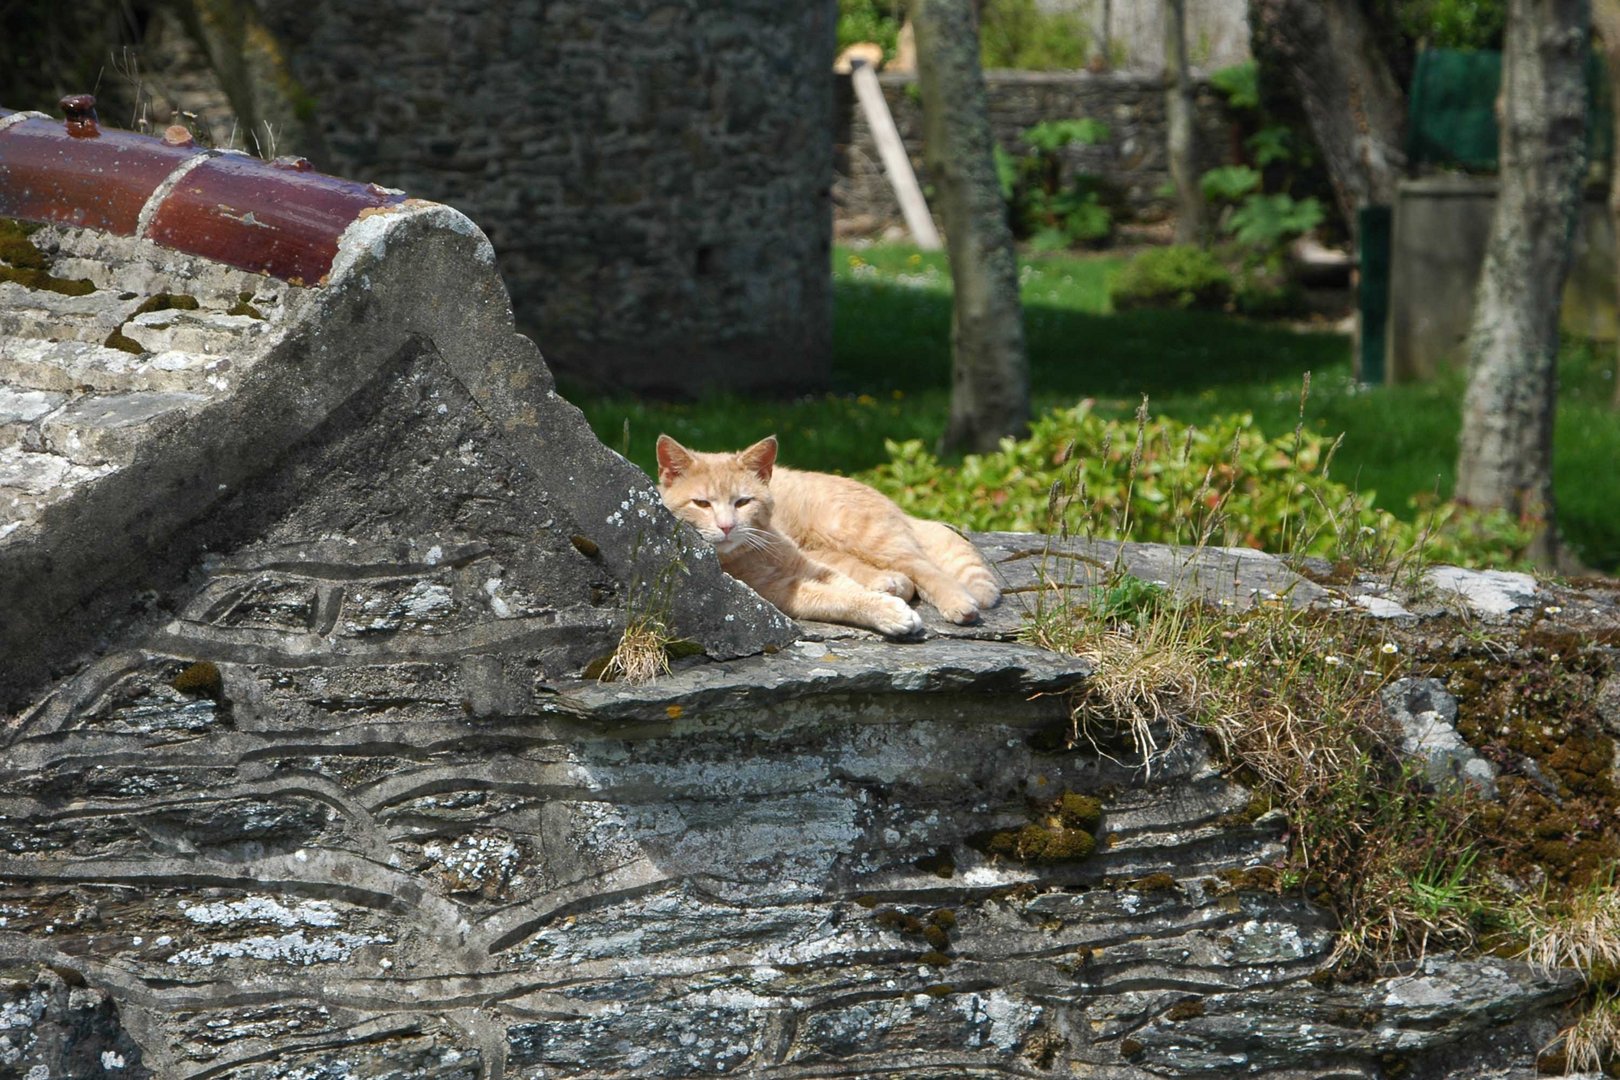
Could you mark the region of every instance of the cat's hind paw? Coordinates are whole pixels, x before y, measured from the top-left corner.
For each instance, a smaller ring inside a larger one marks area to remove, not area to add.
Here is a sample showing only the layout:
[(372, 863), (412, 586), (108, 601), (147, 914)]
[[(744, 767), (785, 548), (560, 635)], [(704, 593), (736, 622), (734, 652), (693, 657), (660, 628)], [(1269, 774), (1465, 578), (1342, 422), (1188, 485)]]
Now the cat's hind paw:
[(1002, 595), (1001, 590), (994, 580), (987, 574), (981, 577), (976, 576), (964, 583), (967, 591), (980, 610), (988, 610), (998, 605)]
[(904, 601), (909, 601), (915, 596), (916, 588), (911, 578), (897, 571), (887, 571), (877, 574), (871, 584), (875, 590), (897, 597)]
[(970, 602), (964, 597), (964, 602), (958, 603), (948, 601), (942, 605), (936, 604), (937, 609), (946, 620), (957, 625), (972, 625), (980, 621), (980, 608), (974, 603)]
[(888, 637), (907, 637), (919, 633), (923, 627), (923, 622), (920, 616), (909, 604), (895, 596), (885, 594), (878, 597), (875, 606), (873, 628)]

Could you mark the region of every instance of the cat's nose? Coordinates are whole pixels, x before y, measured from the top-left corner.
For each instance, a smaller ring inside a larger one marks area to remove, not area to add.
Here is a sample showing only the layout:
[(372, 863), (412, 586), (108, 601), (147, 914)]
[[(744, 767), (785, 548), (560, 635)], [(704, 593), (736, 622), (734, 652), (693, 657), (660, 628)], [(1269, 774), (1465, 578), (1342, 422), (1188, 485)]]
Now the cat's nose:
[(728, 536), (734, 527), (734, 524), (730, 523), (718, 523), (717, 526), (724, 536)]

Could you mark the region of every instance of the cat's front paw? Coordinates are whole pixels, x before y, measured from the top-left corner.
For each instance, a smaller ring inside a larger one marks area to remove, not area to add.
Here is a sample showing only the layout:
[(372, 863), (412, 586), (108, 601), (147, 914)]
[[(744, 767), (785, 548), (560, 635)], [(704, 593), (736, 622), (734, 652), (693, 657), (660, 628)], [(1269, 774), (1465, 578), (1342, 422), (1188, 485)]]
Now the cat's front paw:
[(879, 632), (890, 637), (907, 637), (920, 632), (924, 626), (921, 617), (909, 604), (895, 596), (883, 595), (875, 598), (873, 627)]

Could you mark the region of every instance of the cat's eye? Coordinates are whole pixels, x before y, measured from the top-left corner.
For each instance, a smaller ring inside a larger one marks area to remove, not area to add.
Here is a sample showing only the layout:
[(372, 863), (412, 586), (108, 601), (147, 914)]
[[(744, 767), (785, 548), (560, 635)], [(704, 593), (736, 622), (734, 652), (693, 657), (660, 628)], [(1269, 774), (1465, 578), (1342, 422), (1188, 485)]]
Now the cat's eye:
[(739, 497), (734, 502), (734, 506), (739, 508), (749, 504), (753, 501), (753, 497)]
[(691, 500), (693, 506), (704, 509), (710, 509), (711, 504), (708, 500), (696, 499)]

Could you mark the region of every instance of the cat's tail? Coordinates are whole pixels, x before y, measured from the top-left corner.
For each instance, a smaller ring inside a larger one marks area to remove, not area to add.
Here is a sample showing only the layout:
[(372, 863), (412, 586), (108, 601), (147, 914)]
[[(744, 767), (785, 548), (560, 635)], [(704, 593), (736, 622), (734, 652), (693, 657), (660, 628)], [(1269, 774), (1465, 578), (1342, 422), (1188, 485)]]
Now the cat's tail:
[(992, 570), (972, 543), (949, 526), (939, 522), (911, 517), (910, 521), (912, 532), (930, 560), (961, 584), (981, 610), (992, 608), (999, 602), (1001, 594), (1000, 586)]

